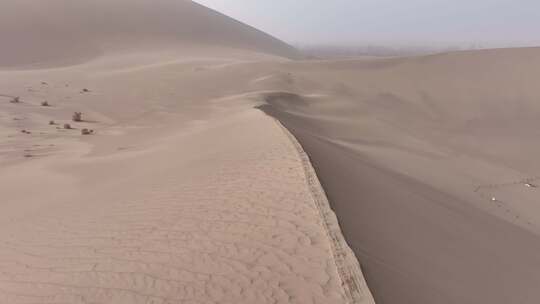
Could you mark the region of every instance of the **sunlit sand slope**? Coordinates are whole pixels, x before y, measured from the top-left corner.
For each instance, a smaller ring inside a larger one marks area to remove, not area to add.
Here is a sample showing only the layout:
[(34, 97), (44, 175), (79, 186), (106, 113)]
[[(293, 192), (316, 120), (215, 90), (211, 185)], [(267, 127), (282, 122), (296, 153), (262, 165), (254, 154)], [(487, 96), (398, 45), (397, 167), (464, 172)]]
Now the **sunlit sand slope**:
[[(303, 166), (295, 149), (280, 127), (261, 113), (252, 110), (182, 135), (168, 137), (163, 145), (138, 153), (98, 158), (73, 159), (65, 163), (58, 158), (40, 171), (32, 161), (15, 169), (21, 172), (30, 172), (44, 178), (60, 169), (64, 176), (77, 176), (81, 179), (67, 184), (58, 183), (55, 187), (63, 187), (64, 198), (49, 202), (42, 210), (32, 210), (25, 206), (16, 206), (18, 216), (9, 219), (4, 209), (0, 248), (0, 296), (9, 303), (346, 303), (322, 219), (308, 187)], [(2, 170), (2, 184), (11, 173), (9, 168)], [(23, 175), (19, 177), (29, 180), (35, 177)]]
[(86, 61), (103, 53), (138, 49), (161, 49), (165, 46), (176, 45), (181, 52), (188, 52), (200, 55), (209, 46), (218, 46), (223, 48), (249, 50), (286, 57), (298, 57), (298, 53), (290, 46), (262, 32), (188, 0), (94, 0), (90, 1), (54, 0), (10, 0), (0, 2), (0, 40), (2, 45), (0, 60), (0, 66), (49, 66), (66, 65)]
[[(0, 192), (2, 196), (0, 219), (0, 298), (12, 303), (261, 303), (373, 303), (356, 259), (344, 241), (335, 217), (302, 150), (276, 121), (253, 107), (261, 103), (258, 77), (284, 60), (250, 51), (205, 49), (221, 57), (175, 55), (174, 48), (155, 51), (132, 51), (122, 54), (104, 54), (83, 64), (51, 69), (0, 71)], [(71, 120), (73, 112), (82, 112), (82, 122)], [(92, 135), (80, 135), (83, 128), (95, 130)], [(18, 104), (10, 102), (16, 96), (20, 97)], [(45, 99), (50, 106), (40, 105)]]

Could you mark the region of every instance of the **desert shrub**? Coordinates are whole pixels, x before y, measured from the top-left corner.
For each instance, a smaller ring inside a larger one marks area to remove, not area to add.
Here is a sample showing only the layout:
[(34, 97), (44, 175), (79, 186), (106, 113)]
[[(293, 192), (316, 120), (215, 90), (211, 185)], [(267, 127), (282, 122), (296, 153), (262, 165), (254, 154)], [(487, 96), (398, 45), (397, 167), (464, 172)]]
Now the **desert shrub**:
[(81, 122), (82, 120), (82, 112), (74, 112), (73, 117), (72, 115), (72, 120), (76, 122)]
[(49, 125), (55, 125), (55, 121), (54, 120), (50, 120), (52, 121), (49, 121)]
[(64, 129), (72, 129), (71, 125), (66, 123), (65, 125), (64, 123)]
[(94, 131), (86, 128), (85, 128), (81, 130), (81, 134), (84, 135), (90, 135), (94, 133)]
[(20, 97), (15, 97), (9, 101), (11, 102), (9, 103), (20, 103)]
[(43, 101), (41, 104), (41, 106), (47, 107), (51, 105), (47, 102), (49, 101)]

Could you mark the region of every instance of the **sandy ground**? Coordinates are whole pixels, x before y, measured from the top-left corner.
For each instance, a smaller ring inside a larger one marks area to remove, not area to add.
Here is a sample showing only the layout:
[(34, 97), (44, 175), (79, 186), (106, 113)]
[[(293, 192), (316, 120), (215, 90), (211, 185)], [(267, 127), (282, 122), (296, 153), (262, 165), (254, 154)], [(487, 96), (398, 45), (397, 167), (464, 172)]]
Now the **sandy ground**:
[(540, 209), (539, 205), (540, 147), (539, 143), (540, 97), (536, 81), (540, 72), (540, 48), (451, 53), (424, 57), (375, 60), (353, 60), (294, 64), (287, 68), (294, 73), (294, 81), (287, 91), (267, 94), (264, 110), (280, 119), (298, 138), (312, 159), (349, 243), (362, 263), (368, 283), (378, 303), (537, 303), (540, 298), (540, 256)]
[[(457, 53), (403, 59), (294, 62), (250, 52), (243, 54), (217, 47), (215, 56), (197, 57), (192, 54), (177, 54), (175, 50), (134, 52), (101, 57), (80, 65), (56, 69), (0, 72), (3, 95), (21, 97), (21, 104), (10, 104), (7, 96), (0, 102), (3, 140), (0, 144), (1, 183), (8, 199), (1, 218), (5, 233), (25, 241), (16, 232), (36, 221), (27, 214), (40, 214), (55, 204), (96, 205), (107, 206), (130, 200), (127, 189), (144, 190), (149, 180), (159, 181), (165, 168), (179, 162), (188, 167), (174, 171), (180, 176), (195, 175), (207, 169), (190, 157), (207, 150), (215, 150), (215, 162), (234, 132), (226, 131), (224, 122), (246, 119), (241, 114), (258, 118), (244, 129), (259, 130), (256, 135), (265, 139), (267, 132), (254, 127), (267, 118), (250, 113), (255, 105), (280, 119), (298, 138), (311, 157), (343, 229), (345, 237), (359, 259), (377, 303), (509, 303), (535, 303), (539, 297), (535, 288), (540, 280), (538, 252), (538, 173), (537, 118), (539, 113), (534, 75), (539, 74), (538, 49), (523, 49)], [(334, 300), (347, 294), (346, 289), (330, 288), (322, 293)], [(222, 127), (211, 136), (188, 136), (192, 131)], [(74, 123), (69, 120), (73, 111), (82, 111), (86, 122)], [(186, 139), (207, 138), (205, 148), (185, 149), (197, 146)], [(324, 253), (329, 262), (340, 258), (331, 254), (332, 243), (327, 240)], [(240, 135), (242, 150), (250, 151), (251, 137)], [(96, 129), (95, 136), (80, 137), (82, 127)], [(335, 267), (333, 286), (339, 286), (339, 267)], [(61, 130), (63, 123), (72, 123), (77, 130)], [(176, 147), (175, 157), (159, 152)], [(239, 167), (244, 156), (240, 155), (230, 166)], [(143, 170), (146, 163), (167, 163)], [(98, 217), (86, 211), (88, 222)], [(185, 136), (186, 143), (176, 144), (179, 136)], [(46, 98), (52, 107), (38, 105)], [(199, 184), (216, 184), (211, 178)], [(115, 186), (116, 180), (124, 180), (122, 186)], [(310, 297), (322, 292), (310, 291)]]
[[(89, 59), (80, 53), (79, 64), (68, 65), (62, 60), (53, 68), (43, 68), (52, 64), (4, 68), (0, 73), (0, 190), (2, 197), (0, 221), (0, 303), (373, 303), (356, 258), (345, 242), (335, 216), (309, 162), (293, 136), (275, 120), (254, 107), (262, 103), (259, 87), (250, 92), (251, 83), (258, 83), (261, 72), (252, 69), (252, 65), (272, 66), (288, 59), (226, 45), (206, 46), (192, 44), (189, 49), (168, 45), (159, 50), (151, 48), (114, 51)], [(82, 112), (82, 122), (71, 121), (73, 112)], [(94, 130), (92, 135), (80, 135), (83, 128)], [(17, 96), (20, 102), (11, 102)]]
[[(277, 121), (254, 107), (262, 103), (260, 79), (270, 67), (300, 56), (296, 50), (273, 37), (187, 0), (132, 1), (122, 0), (70, 1), (64, 0), (20, 0), (0, 3), (0, 38), (3, 42), (0, 62), (0, 304), (63, 303), (158, 304), (175, 303), (374, 303), (354, 254), (347, 244), (308, 158), (294, 137)], [(82, 121), (71, 121), (74, 112), (82, 112)], [(252, 68), (260, 64), (264, 72)]]
[[(538, 206), (540, 185), (539, 136), (540, 107), (537, 80), (540, 70), (540, 51), (536, 48), (464, 52), (407, 58), (292, 61), (302, 57), (289, 46), (268, 35), (188, 1), (98, 0), (93, 2), (58, 0), (19, 0), (0, 3), (0, 39), (4, 43), (0, 63), (0, 303), (374, 303), (370, 290), (378, 304), (538, 303), (540, 279), (540, 211)], [(72, 113), (81, 111), (83, 121), (71, 122)], [(81, 136), (83, 127), (94, 131), (93, 135)], [(359, 265), (366, 273), (368, 289)], [(278, 118), (281, 124), (259, 110)], [(18, 95), (19, 103), (9, 102)]]

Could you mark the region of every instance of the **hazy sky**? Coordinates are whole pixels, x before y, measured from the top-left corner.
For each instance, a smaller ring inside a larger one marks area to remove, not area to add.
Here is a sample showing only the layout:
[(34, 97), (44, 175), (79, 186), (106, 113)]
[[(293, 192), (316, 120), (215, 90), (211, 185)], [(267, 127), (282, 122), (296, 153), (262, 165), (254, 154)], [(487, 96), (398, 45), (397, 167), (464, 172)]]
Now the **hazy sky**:
[(198, 2), (254, 26), (290, 43), (311, 44), (362, 44), (369, 43), (417, 45), (430, 44), (449, 45), (453, 44), (468, 45), (475, 43), (486, 45), (540, 45), (540, 0), (195, 0)]

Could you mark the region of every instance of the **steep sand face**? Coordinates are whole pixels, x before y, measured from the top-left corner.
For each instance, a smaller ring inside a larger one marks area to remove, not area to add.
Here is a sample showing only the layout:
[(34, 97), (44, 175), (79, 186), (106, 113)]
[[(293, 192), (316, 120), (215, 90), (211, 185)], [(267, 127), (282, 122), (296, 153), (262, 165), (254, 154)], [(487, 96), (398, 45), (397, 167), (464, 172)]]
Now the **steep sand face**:
[(285, 92), (266, 93), (264, 110), (277, 117), (297, 136), (312, 159), (342, 225), (346, 238), (362, 263), (368, 282), (378, 303), (537, 303), (540, 298), (540, 258), (537, 253), (540, 249), (540, 178), (540, 145), (538, 141), (540, 122), (540, 92), (536, 83), (540, 70), (540, 48), (451, 53), (424, 57), (377, 60), (356, 60), (289, 64), (287, 68), (293, 75)]
[(3, 1), (0, 5), (0, 41), (2, 41), (2, 54), (0, 58), (0, 66), (57, 66), (61, 63), (65, 65), (85, 61), (102, 53), (121, 50), (162, 49), (166, 46), (175, 45), (181, 50), (199, 54), (200, 47), (218, 46), (222, 48), (242, 49), (292, 58), (299, 56), (295, 49), (266, 34), (188, 0), (159, 0), (155, 1), (135, 0), (107, 0), (85, 1), (57, 0), (19, 0), (17, 1)]

